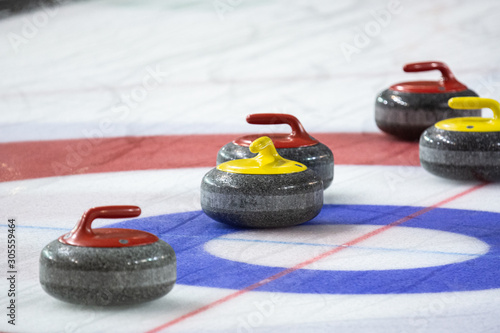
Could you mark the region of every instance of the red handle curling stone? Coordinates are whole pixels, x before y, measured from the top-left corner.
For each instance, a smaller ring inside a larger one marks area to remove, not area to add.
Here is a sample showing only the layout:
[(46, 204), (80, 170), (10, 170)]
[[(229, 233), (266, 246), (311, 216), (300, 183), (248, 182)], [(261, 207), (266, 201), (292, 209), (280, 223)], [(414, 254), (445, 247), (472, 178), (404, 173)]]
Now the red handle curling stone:
[(154, 235), (140, 230), (113, 228), (92, 228), (93, 221), (98, 218), (114, 219), (136, 217), (142, 213), (138, 206), (104, 206), (89, 209), (82, 217), (72, 231), (46, 245), (40, 255), (40, 267), (39, 276), (42, 287), (48, 294), (58, 299), (75, 304), (104, 306), (115, 305), (135, 304), (153, 300), (167, 294), (174, 286), (176, 279), (176, 261), (175, 252), (171, 246)]
[(459, 82), (446, 64), (438, 61), (429, 61), (406, 64), (403, 68), (404, 72), (411, 72), (440, 71), (442, 76), (436, 81), (411, 81), (398, 83), (381, 92), (377, 97), (375, 103), (375, 120), (378, 127), (383, 131), (404, 140), (416, 141), (425, 130), (440, 120), (457, 117), (481, 116), (481, 109), (454, 110), (449, 107), (447, 102), (451, 98), (465, 96), (478, 96), (475, 92), (469, 89), (463, 84)]
[(285, 158), (302, 163), (315, 172), (321, 177), (325, 189), (332, 183), (334, 172), (334, 159), (332, 151), (325, 145), (320, 142), (309, 135), (300, 122), (295, 116), (289, 114), (275, 113), (263, 113), (259, 114), (251, 114), (247, 116), (246, 121), (251, 124), (267, 125), (282, 124), (288, 124), (291, 128), (291, 133), (252, 134), (240, 137), (227, 144), (220, 149), (217, 156), (217, 165), (231, 160), (238, 159), (252, 158), (256, 155), (250, 151), (249, 148), (252, 142), (263, 136), (269, 137), (280, 155)]

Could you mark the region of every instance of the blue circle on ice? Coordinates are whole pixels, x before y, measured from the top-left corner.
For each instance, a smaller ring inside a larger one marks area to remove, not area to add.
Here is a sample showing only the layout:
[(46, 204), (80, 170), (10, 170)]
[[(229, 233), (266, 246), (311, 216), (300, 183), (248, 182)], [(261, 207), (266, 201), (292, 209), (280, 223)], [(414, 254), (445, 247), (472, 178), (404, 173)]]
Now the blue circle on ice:
[[(377, 294), (400, 293), (427, 293), (482, 290), (500, 287), (500, 214), (491, 212), (437, 208), (402, 223), (402, 226), (451, 232), (477, 238), (490, 246), (489, 251), (485, 254), (467, 261), (439, 266), (420, 268), (362, 271), (342, 271), (298, 269), (259, 287), (254, 290), (277, 292), (326, 294)], [(242, 289), (281, 272), (287, 268), (255, 265), (224, 259), (213, 255), (204, 250), (204, 244), (218, 237), (243, 230), (216, 222), (200, 211), (193, 211), (129, 220), (113, 226), (144, 230), (156, 234), (172, 246), (177, 254), (178, 284), (234, 289)], [(305, 224), (312, 225), (330, 225), (341, 224), (364, 225), (386, 225), (419, 211), (423, 207), (360, 205), (325, 205), (317, 217)]]

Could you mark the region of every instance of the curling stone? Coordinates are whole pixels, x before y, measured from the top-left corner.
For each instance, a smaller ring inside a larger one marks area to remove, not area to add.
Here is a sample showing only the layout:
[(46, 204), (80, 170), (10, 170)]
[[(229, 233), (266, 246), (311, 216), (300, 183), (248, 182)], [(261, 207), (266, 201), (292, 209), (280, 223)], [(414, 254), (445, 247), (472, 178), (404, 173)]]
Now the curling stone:
[(259, 153), (255, 158), (234, 160), (220, 164), (205, 175), (201, 185), (201, 205), (204, 212), (213, 219), (222, 223), (240, 227), (264, 228), (283, 227), (298, 225), (314, 218), (321, 210), (323, 203), (323, 187), (321, 178), (304, 164), (284, 159), (278, 154), (270, 138), (264, 136), (252, 142), (249, 148), (252, 153)]
[[(271, 138), (278, 152), (283, 158), (288, 159), (302, 163), (315, 172), (321, 177), (325, 189), (329, 187), (333, 180), (334, 174), (334, 159), (332, 151), (325, 145), (310, 136), (305, 130), (297, 118), (288, 114), (249, 114), (246, 119), (249, 124), (289, 124), (292, 130), (289, 134), (264, 134)], [(256, 135), (249, 135), (238, 138), (222, 147), (218, 153), (217, 160), (217, 164), (223, 163), (235, 159), (244, 159), (256, 156), (248, 148), (253, 141), (263, 135)]]
[(385, 90), (377, 96), (375, 104), (375, 120), (378, 127), (383, 131), (404, 140), (418, 140), (423, 131), (437, 122), (449, 118), (458, 117), (481, 116), (481, 110), (474, 109), (454, 110), (448, 107), (448, 100), (453, 97), (466, 96), (479, 96), (457, 80), (446, 64), (439, 62), (422, 62), (408, 64), (403, 67), (404, 72), (416, 72), (438, 70), (443, 74), (439, 81), (417, 81), (398, 83)]
[(470, 117), (449, 119), (441, 121), (426, 130), (421, 136), (419, 146), (420, 162), (424, 169), (438, 176), (454, 179), (465, 180), (500, 181), (500, 104), (492, 99), (473, 97), (459, 97), (450, 99), (449, 106), (455, 109), (490, 108), (494, 114), (493, 118)]
[(171, 290), (176, 280), (176, 259), (174, 251), (171, 246), (154, 235), (143, 231), (129, 229), (107, 228), (91, 229), (92, 221), (97, 218), (124, 218), (140, 216), (141, 210), (136, 206), (108, 206), (92, 208), (85, 213), (73, 230), (50, 243), (42, 250), (40, 258), (40, 281), (44, 290), (53, 297), (70, 303), (88, 305), (121, 305), (145, 302), (161, 297)]

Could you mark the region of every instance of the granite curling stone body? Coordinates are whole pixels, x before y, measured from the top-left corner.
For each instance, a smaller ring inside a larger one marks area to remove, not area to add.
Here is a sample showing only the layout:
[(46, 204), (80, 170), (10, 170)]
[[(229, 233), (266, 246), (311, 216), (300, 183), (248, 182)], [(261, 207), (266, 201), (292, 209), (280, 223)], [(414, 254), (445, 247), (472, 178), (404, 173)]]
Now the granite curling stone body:
[[(249, 114), (246, 119), (249, 124), (289, 124), (292, 130), (291, 133), (283, 134), (264, 134), (272, 139), (279, 155), (286, 159), (299, 162), (306, 165), (310, 169), (317, 173), (323, 181), (323, 185), (325, 189), (331, 185), (334, 175), (334, 157), (332, 151), (325, 145), (310, 136), (296, 117), (288, 114), (268, 114)], [(228, 143), (219, 150), (217, 158), (217, 164), (223, 163), (231, 160), (251, 158), (256, 156), (248, 148), (253, 141), (262, 135), (248, 135), (236, 139), (232, 142)]]
[(474, 109), (454, 110), (448, 106), (448, 100), (453, 97), (466, 96), (477, 96), (477, 94), (458, 81), (450, 70), (447, 65), (441, 62), (424, 62), (404, 65), (404, 72), (416, 72), (438, 70), (442, 73), (442, 78), (437, 81), (415, 81), (398, 83), (380, 93), (375, 102), (375, 120), (378, 127), (383, 131), (404, 140), (418, 140), (424, 130), (441, 120), (456, 117), (481, 116), (481, 110)]
[(91, 229), (91, 222), (97, 218), (122, 218), (139, 216), (141, 211), (138, 206), (108, 206), (93, 208), (87, 211), (72, 231), (47, 245), (41, 252), (40, 261), (40, 281), (44, 290), (53, 297), (70, 303), (88, 305), (120, 305), (140, 303), (158, 298), (168, 293), (174, 286), (176, 279), (176, 259), (174, 251), (171, 246), (154, 235), (143, 231), (128, 229), (107, 228)]
[(217, 221), (227, 224), (240, 227), (264, 228), (283, 227), (297, 225), (312, 219), (320, 212), (323, 204), (323, 187), (321, 178), (314, 172), (301, 163), (284, 159), (279, 155), (269, 137), (261, 137), (253, 142), (249, 147), (251, 152), (259, 154), (255, 158), (229, 161), (221, 164), (207, 173), (202, 180), (201, 189), (201, 205), (204, 212), (210, 217)]
[(493, 110), (494, 118), (471, 117), (448, 119), (437, 123), (425, 131), (420, 138), (419, 150), (421, 166), (429, 172), (442, 177), (461, 180), (500, 181), (500, 104), (492, 99), (472, 97), (451, 98), (449, 102), (450, 107), (459, 109), (478, 108), (489, 108)]

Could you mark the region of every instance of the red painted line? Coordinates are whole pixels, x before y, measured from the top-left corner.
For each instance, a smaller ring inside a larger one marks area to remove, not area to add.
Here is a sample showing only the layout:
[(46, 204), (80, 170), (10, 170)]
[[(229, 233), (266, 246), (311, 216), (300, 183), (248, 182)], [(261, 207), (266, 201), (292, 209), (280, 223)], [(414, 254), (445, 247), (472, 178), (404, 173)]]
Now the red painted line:
[[(61, 140), (25, 142), (0, 143), (0, 182), (38, 178), (93, 173), (200, 167), (214, 167), (218, 150), (226, 144), (243, 134), (215, 134), (213, 135), (177, 135)], [(399, 141), (383, 134), (373, 133), (320, 133), (313, 136), (333, 150), (336, 165), (346, 164), (357, 165), (419, 165), (418, 143)]]
[(446, 204), (477, 190), (489, 184), (490, 183), (481, 183), (433, 205), (425, 208), (372, 231), (347, 242), (335, 248), (300, 263), (295, 266), (286, 269), (278, 273), (240, 290), (188, 313), (146, 332), (147, 333), (154, 333), (159, 332), (174, 325), (198, 314), (204, 312), (233, 299), (248, 292), (256, 289), (300, 269), (352, 246), (356, 245), (368, 239), (394, 227), (402, 224)]

